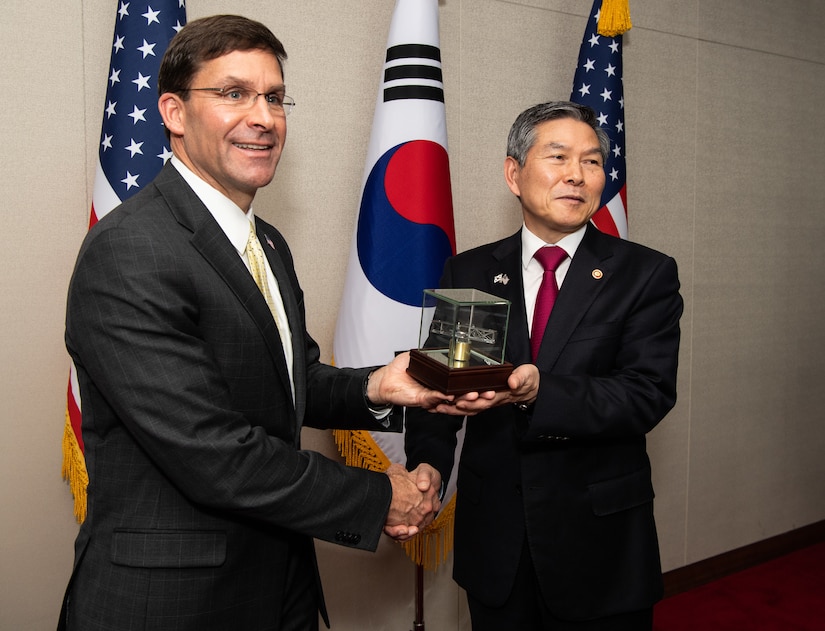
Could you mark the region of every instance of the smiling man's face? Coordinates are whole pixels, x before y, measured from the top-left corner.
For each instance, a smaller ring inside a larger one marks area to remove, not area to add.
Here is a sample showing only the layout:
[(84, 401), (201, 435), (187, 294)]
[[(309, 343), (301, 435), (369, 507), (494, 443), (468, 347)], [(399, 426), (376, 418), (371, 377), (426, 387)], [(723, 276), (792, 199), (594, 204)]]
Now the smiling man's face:
[(266, 185), (273, 179), (286, 137), (286, 117), (270, 108), (263, 96), (258, 96), (250, 107), (234, 107), (214, 92), (196, 90), (200, 88), (248, 88), (262, 94), (284, 91), (283, 77), (276, 57), (269, 51), (255, 49), (232, 52), (204, 63), (192, 79), (191, 90), (185, 95), (166, 93), (160, 96), (159, 107), (171, 134), (172, 150), (190, 169), (245, 210), (249, 208), (257, 189)]
[(528, 152), (522, 167), (511, 157), (506, 158), (504, 167), (505, 178), (511, 191), (520, 198), (526, 227), (548, 243), (554, 243), (586, 224), (599, 208), (601, 195), (605, 182), (604, 168), (597, 135), (588, 124), (569, 118), (559, 118), (541, 123), (535, 127), (535, 141)]

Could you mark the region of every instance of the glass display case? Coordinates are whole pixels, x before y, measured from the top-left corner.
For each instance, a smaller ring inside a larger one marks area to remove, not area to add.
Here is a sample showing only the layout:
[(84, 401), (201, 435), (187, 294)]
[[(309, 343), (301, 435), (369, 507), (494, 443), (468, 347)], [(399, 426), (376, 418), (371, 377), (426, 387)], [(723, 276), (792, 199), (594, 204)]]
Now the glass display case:
[(408, 371), (414, 378), (431, 388), (449, 394), (461, 394), (474, 391), (507, 390), (507, 379), (513, 369), (513, 365), (504, 361), (505, 347), (510, 308), (510, 301), (476, 289), (440, 289), (424, 291), (418, 349), (412, 349)]

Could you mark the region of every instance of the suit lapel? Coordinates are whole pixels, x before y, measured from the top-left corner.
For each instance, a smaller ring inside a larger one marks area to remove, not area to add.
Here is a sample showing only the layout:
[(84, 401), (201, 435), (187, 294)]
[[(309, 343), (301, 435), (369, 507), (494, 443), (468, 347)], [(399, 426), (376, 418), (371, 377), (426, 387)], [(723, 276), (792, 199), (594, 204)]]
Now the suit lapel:
[(177, 221), (192, 232), (191, 243), (226, 283), (259, 328), (286, 391), (291, 394), (290, 380), (276, 324), (263, 296), (237, 252), (210, 213), (173, 166), (167, 164), (154, 182), (164, 197)]
[(493, 252), (494, 263), (484, 271), (485, 291), (510, 301), (510, 313), (505, 358), (516, 366), (530, 361), (529, 338), (523, 291), (521, 256), (521, 231), (503, 241)]
[(274, 275), (278, 283), (290, 329), (293, 354), (293, 378), (295, 389), (295, 397), (296, 415), (300, 426), (304, 414), (306, 386), (306, 373), (302, 368), (306, 363), (306, 352), (305, 341), (303, 337), (303, 323), (299, 307), (286, 266), (272, 239), (256, 220), (256, 231)]
[(546, 370), (552, 368), (569, 339), (584, 315), (609, 281), (615, 271), (611, 263), (613, 249), (608, 239), (593, 226), (588, 224), (586, 233), (574, 256), (551, 313), (538, 355), (537, 362)]

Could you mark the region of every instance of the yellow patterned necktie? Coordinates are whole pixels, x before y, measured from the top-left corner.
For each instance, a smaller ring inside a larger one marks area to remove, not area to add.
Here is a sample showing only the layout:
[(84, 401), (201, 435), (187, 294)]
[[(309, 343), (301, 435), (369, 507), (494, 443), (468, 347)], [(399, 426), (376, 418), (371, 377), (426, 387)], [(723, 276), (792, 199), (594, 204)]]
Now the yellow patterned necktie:
[[(285, 318), (285, 312), (282, 306), (278, 309), (272, 295), (267, 278), (264, 254), (261, 244), (256, 235), (254, 225), (250, 222), (250, 230), (245, 252), (247, 256), (251, 273), (256, 284), (262, 293), (274, 319), (280, 335), (287, 365), (289, 369), (290, 378), (292, 382), (292, 359), (291, 336), (288, 324)], [(294, 383), (293, 385), (293, 398), (294, 396)]]

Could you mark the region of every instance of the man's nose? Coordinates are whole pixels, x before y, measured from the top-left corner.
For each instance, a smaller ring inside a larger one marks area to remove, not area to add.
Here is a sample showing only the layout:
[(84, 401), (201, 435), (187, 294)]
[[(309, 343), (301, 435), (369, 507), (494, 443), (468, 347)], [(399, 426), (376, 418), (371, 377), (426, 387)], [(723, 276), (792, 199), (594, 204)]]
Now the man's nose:
[(271, 128), (274, 122), (276, 115), (267, 101), (265, 95), (259, 93), (255, 98), (248, 113), (248, 119), (251, 125), (258, 125), (267, 128)]
[(582, 165), (577, 161), (571, 161), (568, 165), (565, 175), (565, 181), (577, 184), (583, 182), (583, 172)]

